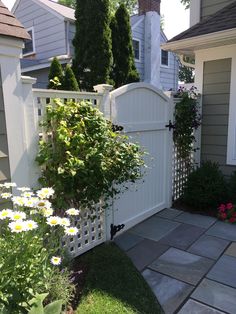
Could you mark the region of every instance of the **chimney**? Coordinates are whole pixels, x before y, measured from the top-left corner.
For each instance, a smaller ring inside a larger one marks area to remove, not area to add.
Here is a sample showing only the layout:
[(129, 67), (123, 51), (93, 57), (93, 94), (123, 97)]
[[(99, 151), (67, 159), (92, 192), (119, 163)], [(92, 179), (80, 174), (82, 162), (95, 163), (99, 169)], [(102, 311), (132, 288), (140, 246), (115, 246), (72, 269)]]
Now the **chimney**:
[(139, 4), (139, 15), (142, 15), (148, 12), (154, 11), (158, 13), (160, 16), (160, 4), (161, 0), (138, 0)]

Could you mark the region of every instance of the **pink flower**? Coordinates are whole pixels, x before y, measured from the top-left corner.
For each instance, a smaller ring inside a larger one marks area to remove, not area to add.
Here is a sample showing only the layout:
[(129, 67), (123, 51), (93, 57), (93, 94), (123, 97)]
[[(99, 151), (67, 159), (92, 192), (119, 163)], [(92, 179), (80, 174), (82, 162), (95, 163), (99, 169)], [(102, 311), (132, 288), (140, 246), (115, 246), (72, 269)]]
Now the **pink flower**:
[(221, 213), (221, 216), (220, 216), (222, 220), (223, 220), (227, 218), (227, 214), (225, 213)]
[(233, 208), (233, 204), (232, 203), (228, 203), (226, 206), (227, 209), (230, 210)]
[(236, 218), (236, 213), (235, 211), (232, 215), (232, 217)]
[(220, 209), (218, 210), (222, 213), (225, 212), (226, 208), (227, 207), (223, 204), (221, 204), (218, 209)]
[(236, 220), (236, 218), (232, 217), (229, 219), (230, 224), (231, 223), (234, 223)]

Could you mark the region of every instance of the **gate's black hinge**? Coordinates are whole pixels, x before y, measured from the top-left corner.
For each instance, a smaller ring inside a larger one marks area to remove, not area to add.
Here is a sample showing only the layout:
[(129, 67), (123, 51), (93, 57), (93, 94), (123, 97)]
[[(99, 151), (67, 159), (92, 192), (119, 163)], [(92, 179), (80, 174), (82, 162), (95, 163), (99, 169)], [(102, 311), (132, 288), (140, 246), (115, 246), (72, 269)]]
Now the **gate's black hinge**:
[(110, 229), (111, 240), (113, 240), (113, 239), (117, 232), (121, 231), (125, 226), (124, 224), (118, 225), (111, 224)]
[(169, 132), (170, 131), (175, 128), (175, 125), (171, 122), (173, 121), (169, 120), (169, 124), (165, 126), (165, 127), (169, 128)]

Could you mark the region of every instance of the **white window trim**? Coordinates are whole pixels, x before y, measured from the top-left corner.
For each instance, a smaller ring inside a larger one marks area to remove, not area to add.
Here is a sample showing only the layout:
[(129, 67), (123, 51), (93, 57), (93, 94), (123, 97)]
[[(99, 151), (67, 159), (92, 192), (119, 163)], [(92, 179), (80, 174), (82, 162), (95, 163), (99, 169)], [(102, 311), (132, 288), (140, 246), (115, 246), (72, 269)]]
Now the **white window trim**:
[(167, 51), (168, 55), (168, 65), (162, 64), (162, 48), (160, 51), (160, 63), (161, 67), (165, 68), (169, 68), (170, 66), (170, 53), (171, 52)]
[(137, 38), (133, 37), (132, 40), (135, 41), (139, 42), (139, 59), (134, 58), (135, 62), (141, 62), (141, 40)]
[(228, 134), (227, 147), (227, 154), (226, 165), (236, 165), (236, 104), (235, 106), (236, 100), (236, 90), (235, 86), (236, 76), (236, 45), (230, 45), (226, 46), (218, 47), (196, 51), (196, 65), (195, 76), (196, 78), (195, 85), (202, 95), (203, 84), (204, 62), (209, 61), (221, 59), (232, 58), (231, 73), (230, 93), (229, 106)]
[(31, 27), (26, 29), (28, 31), (26, 32), (32, 31), (32, 39), (33, 51), (25, 54), (23, 54), (23, 57), (32, 55), (36, 53), (35, 46), (35, 38), (34, 27)]

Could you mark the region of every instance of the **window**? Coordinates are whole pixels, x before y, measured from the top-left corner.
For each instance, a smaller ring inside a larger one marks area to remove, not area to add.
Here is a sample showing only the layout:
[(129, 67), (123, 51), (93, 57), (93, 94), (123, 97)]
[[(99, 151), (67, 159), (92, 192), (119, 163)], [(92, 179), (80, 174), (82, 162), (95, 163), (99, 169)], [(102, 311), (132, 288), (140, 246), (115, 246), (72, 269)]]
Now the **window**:
[(164, 66), (169, 66), (169, 56), (168, 51), (161, 50), (161, 65)]
[(134, 56), (136, 61), (140, 61), (140, 41), (136, 39), (133, 39), (132, 43), (133, 41)]
[(34, 32), (33, 27), (26, 30), (28, 31), (28, 32), (31, 38), (32, 39), (26, 39), (24, 43), (25, 45), (25, 47), (23, 49), (23, 55), (25, 56), (30, 55), (35, 53), (34, 36)]

